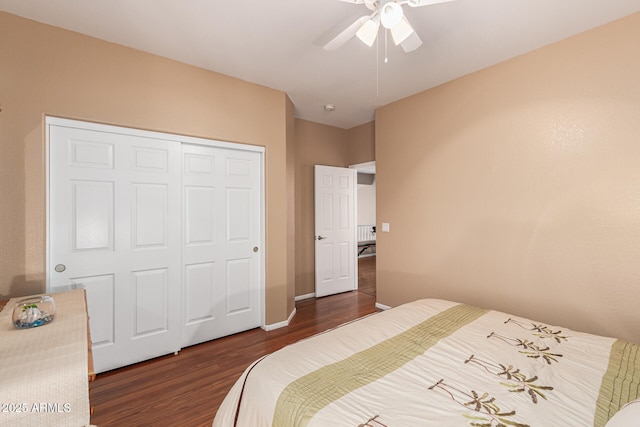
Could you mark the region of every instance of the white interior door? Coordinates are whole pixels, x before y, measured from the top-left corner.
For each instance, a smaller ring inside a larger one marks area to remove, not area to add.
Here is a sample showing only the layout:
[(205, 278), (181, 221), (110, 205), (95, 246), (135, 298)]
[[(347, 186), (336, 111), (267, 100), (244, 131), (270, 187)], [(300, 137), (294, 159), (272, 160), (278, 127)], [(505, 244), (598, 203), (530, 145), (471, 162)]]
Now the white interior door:
[(261, 268), (261, 180), (262, 172), (261, 157), (260, 153), (184, 144), (183, 149), (183, 206), (184, 212), (183, 265), (183, 322), (182, 345), (187, 346), (260, 326), (262, 317), (261, 312), (260, 276)]
[(315, 196), (315, 292), (318, 297), (357, 289), (356, 238), (356, 181), (357, 171), (352, 169), (315, 165), (314, 170)]
[(48, 289), (53, 292), (73, 288), (86, 288), (95, 370), (100, 372), (180, 350), (180, 203), (174, 202), (180, 200), (180, 145), (163, 140), (85, 129), (51, 125), (49, 129), (49, 220)]

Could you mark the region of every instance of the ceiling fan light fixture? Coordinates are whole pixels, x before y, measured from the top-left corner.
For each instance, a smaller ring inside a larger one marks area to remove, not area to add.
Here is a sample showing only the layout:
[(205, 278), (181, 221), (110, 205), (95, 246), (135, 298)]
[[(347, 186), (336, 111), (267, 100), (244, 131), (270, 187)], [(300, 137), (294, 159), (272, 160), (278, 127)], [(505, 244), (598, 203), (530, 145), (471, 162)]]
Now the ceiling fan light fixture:
[(378, 18), (374, 17), (365, 22), (360, 29), (356, 32), (356, 36), (365, 44), (370, 47), (373, 45), (377, 36), (379, 28), (380, 23)]
[(394, 27), (390, 30), (392, 37), (396, 46), (404, 42), (414, 31), (408, 21), (403, 17), (399, 24)]
[(403, 10), (400, 4), (393, 2), (388, 2), (382, 6), (380, 12), (382, 25), (387, 29), (391, 29), (398, 25), (402, 21), (403, 15)]

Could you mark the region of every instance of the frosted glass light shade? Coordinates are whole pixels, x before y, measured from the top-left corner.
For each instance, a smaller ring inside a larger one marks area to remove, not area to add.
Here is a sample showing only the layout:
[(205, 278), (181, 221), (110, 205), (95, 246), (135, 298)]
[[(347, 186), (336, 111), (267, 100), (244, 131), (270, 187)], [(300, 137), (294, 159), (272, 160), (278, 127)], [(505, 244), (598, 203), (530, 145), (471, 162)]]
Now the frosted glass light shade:
[(356, 36), (364, 43), (368, 46), (372, 46), (377, 36), (380, 22), (376, 19), (372, 18), (364, 23), (360, 29), (356, 32)]
[(394, 41), (395, 45), (399, 45), (409, 37), (414, 31), (408, 21), (403, 17), (400, 22), (394, 27), (390, 30)]

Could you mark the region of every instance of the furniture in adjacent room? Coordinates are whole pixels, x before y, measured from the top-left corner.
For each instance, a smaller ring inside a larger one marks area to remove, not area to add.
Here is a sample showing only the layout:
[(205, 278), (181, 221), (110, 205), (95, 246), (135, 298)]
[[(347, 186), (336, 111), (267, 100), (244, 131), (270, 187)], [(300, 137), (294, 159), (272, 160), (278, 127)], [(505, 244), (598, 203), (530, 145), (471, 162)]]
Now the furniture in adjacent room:
[(357, 237), (358, 257), (375, 255), (376, 251), (376, 227), (374, 223), (370, 225), (358, 225), (357, 232)]

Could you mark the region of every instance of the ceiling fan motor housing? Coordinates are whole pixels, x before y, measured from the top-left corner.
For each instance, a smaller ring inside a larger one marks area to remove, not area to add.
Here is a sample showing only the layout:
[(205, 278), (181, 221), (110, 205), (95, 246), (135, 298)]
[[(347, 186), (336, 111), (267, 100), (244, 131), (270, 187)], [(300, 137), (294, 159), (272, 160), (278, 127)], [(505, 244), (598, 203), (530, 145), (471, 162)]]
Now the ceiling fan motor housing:
[(391, 29), (396, 27), (401, 21), (403, 17), (403, 10), (401, 5), (393, 1), (389, 1), (380, 6), (380, 12), (381, 22), (383, 26), (387, 29)]

